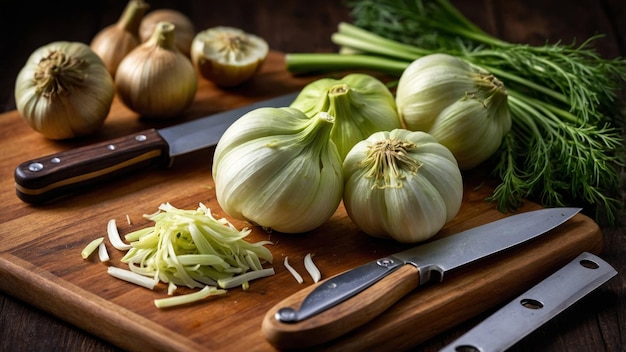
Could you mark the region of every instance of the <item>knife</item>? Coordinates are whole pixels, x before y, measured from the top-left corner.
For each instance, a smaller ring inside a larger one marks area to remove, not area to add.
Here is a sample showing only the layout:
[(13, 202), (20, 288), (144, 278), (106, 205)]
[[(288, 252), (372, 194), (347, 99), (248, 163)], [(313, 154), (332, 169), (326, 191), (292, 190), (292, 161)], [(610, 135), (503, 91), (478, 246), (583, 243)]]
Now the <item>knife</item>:
[(158, 130), (150, 129), (115, 139), (65, 151), (27, 161), (19, 165), (14, 172), (16, 194), (22, 201), (33, 204), (43, 204), (68, 195), (86, 187), (116, 176), (149, 166), (170, 167), (175, 157), (215, 146), (225, 131), (233, 122), (246, 113), (260, 107), (285, 107), (291, 104), (299, 92), (289, 94), (270, 99)]
[(581, 211), (581, 208), (549, 208), (526, 212), (511, 216), (412, 248), (389, 256), (378, 259), (325, 280), (300, 291), (286, 298), (267, 311), (263, 319), (261, 329), (268, 342), (279, 348), (306, 348), (330, 341), (368, 322), (383, 312), (401, 298), (418, 287), (432, 281), (442, 281), (448, 272), (478, 260), (510, 248), (537, 237), (559, 226)]
[(602, 259), (590, 253), (584, 252), (552, 275), (506, 305), (466, 333), (441, 350), (441, 352), (475, 351), (487, 352), (504, 351), (576, 302), (589, 293), (603, 284), (617, 274), (616, 270)]

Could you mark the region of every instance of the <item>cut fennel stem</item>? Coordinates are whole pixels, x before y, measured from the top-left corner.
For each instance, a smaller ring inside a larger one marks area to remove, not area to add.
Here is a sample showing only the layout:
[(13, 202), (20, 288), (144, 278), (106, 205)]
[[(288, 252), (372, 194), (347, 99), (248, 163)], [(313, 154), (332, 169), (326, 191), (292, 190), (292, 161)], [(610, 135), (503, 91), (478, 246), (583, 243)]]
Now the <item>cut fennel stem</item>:
[(82, 249), (81, 255), (83, 259), (87, 259), (99, 246), (102, 242), (103, 244), (104, 237), (100, 237), (93, 240), (89, 243), (86, 246), (83, 250)]

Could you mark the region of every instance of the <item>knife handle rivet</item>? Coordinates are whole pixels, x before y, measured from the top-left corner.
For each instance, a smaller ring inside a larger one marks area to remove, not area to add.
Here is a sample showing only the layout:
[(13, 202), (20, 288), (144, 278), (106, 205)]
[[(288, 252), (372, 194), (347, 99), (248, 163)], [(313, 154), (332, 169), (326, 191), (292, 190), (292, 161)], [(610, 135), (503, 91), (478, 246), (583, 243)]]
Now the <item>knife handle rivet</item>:
[(107, 149), (111, 151), (115, 150), (116, 149), (115, 145), (111, 144), (110, 144), (106, 146)]
[(135, 140), (141, 142), (146, 141), (147, 139), (147, 137), (145, 135), (141, 134), (136, 136), (135, 135)]
[(59, 164), (61, 162), (60, 158), (56, 157), (55, 157), (50, 160), (51, 162), (51, 163), (55, 164)]
[(33, 172), (37, 172), (42, 170), (44, 165), (38, 162), (34, 162), (28, 165), (28, 170)]
[(377, 264), (382, 267), (388, 267), (394, 264), (394, 262), (392, 259), (388, 258), (382, 258), (377, 261)]

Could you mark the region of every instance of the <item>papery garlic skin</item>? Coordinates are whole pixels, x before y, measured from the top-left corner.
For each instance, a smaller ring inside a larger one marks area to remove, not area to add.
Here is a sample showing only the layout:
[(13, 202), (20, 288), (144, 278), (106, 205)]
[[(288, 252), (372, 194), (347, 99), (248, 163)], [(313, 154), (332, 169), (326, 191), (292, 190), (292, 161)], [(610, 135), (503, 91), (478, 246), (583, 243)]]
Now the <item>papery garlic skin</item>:
[(142, 0), (129, 0), (123, 12), (117, 22), (106, 27), (101, 30), (95, 35), (90, 44), (91, 49), (100, 56), (111, 75), (115, 76), (119, 64), (124, 57), (140, 44), (139, 33), (139, 27), (144, 14), (149, 9), (149, 4)]
[(172, 23), (175, 27), (175, 41), (178, 49), (185, 55), (190, 57), (191, 45), (196, 33), (194, 25), (190, 18), (181, 12), (173, 9), (158, 9), (148, 13), (142, 20), (139, 29), (139, 34), (140, 42), (144, 42), (150, 39), (156, 27), (159, 22), (167, 22)]
[(462, 170), (472, 169), (493, 155), (500, 145), (505, 135), (510, 131), (512, 123), (507, 104), (508, 94), (502, 82), (485, 70), (471, 65), (457, 57), (445, 54), (432, 54), (413, 61), (403, 73), (398, 83), (396, 95), (396, 102), (404, 127), (410, 130), (427, 132), (433, 136), (454, 154)]
[(343, 200), (347, 212), (352, 221), (365, 233), (374, 237), (386, 238), (405, 243), (421, 242), (432, 237), (449, 221), (456, 216), (462, 204), (463, 192), (463, 184), (461, 172), (452, 153), (429, 134), (420, 131), (414, 132), (402, 128), (391, 131), (378, 132), (354, 146), (343, 162), (343, 168), (345, 184)]
[(216, 197), (222, 209), (231, 217), (285, 233), (302, 233), (315, 229), (328, 220), (336, 210), (341, 200), (343, 189), (343, 180), (341, 159), (334, 144), (330, 139), (333, 117), (325, 113), (311, 118), (295, 108), (260, 108), (247, 113), (230, 126), (218, 142), (214, 155), (212, 171), (215, 184)]
[(15, 86), (15, 94), (17, 110), (30, 127), (50, 139), (59, 140), (89, 135), (100, 129), (108, 115), (115, 93), (113, 80), (101, 59), (84, 43), (59, 41), (47, 44), (34, 51), (18, 74)]
[(176, 48), (174, 26), (167, 22), (159, 22), (156, 27), (151, 39), (137, 47), (123, 59), (118, 68), (115, 78), (115, 83), (118, 94), (125, 105), (143, 117), (165, 119), (177, 117), (189, 107), (193, 100), (197, 91), (197, 76), (190, 59), (183, 54)]
[(337, 146), (340, 154), (343, 159), (353, 146), (373, 133), (380, 131), (388, 131), (402, 127), (393, 94), (381, 81), (370, 75), (357, 73), (347, 75), (341, 79), (325, 78), (313, 82), (304, 87), (290, 106), (299, 109), (309, 116), (314, 116), (320, 112), (327, 112), (336, 118), (331, 134), (331, 138)]

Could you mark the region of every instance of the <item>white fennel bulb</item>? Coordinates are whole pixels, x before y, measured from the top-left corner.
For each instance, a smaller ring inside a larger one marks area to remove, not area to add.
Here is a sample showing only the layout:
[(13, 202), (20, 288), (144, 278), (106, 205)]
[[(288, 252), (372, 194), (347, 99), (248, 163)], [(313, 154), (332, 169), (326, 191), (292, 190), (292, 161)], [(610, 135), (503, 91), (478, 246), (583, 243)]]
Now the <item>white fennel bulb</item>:
[(342, 163), (336, 147), (330, 139), (330, 132), (333, 126), (333, 117), (325, 112), (310, 118), (296, 108), (259, 108), (244, 115), (228, 128), (216, 146), (212, 171), (215, 184), (217, 200), (222, 208), (229, 216), (284, 233), (301, 233), (315, 229), (330, 218), (340, 203), (343, 190)]
[(462, 170), (472, 169), (493, 155), (500, 146), (505, 135), (511, 130), (512, 122), (508, 107), (508, 94), (503, 83), (490, 73), (457, 57), (445, 54), (432, 54), (420, 58), (412, 62), (403, 73), (398, 83), (396, 103), (405, 128), (414, 131), (423, 131), (429, 133), (452, 152)]
[(389, 132), (377, 132), (354, 146), (347, 156), (343, 164), (345, 184), (343, 201), (350, 218), (362, 231), (373, 237), (388, 238), (405, 243), (413, 243), (426, 240), (433, 236), (449, 221), (456, 216), (461, 206), (463, 194), (463, 185), (461, 172), (452, 153), (429, 134), (418, 131), (414, 132), (403, 129), (396, 129)]

